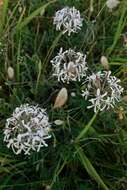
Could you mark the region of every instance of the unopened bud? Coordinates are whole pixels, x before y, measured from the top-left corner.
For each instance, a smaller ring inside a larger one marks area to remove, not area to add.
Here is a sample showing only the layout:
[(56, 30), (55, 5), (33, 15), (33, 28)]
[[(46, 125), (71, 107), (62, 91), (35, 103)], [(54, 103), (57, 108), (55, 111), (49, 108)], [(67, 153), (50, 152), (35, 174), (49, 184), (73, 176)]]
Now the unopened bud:
[(126, 94), (123, 98), (123, 101), (127, 102), (127, 96)]
[(47, 185), (45, 189), (47, 190), (51, 190), (51, 186), (49, 185)]
[(0, 7), (3, 6), (4, 1), (2, 0), (0, 0)]
[(118, 114), (119, 118), (119, 120), (123, 120), (124, 116), (123, 114), (124, 110), (123, 107), (120, 107)]
[(62, 125), (64, 122), (61, 120), (55, 120), (54, 123), (56, 125)]
[(8, 79), (13, 80), (14, 78), (14, 70), (10, 65), (7, 70)]
[(107, 57), (103, 56), (102, 55), (100, 61), (105, 70), (109, 70), (109, 63)]
[(71, 94), (72, 97), (75, 97), (76, 95), (75, 91), (74, 93), (73, 91)]
[(19, 13), (23, 12), (22, 11), (22, 7), (20, 5), (18, 9)]

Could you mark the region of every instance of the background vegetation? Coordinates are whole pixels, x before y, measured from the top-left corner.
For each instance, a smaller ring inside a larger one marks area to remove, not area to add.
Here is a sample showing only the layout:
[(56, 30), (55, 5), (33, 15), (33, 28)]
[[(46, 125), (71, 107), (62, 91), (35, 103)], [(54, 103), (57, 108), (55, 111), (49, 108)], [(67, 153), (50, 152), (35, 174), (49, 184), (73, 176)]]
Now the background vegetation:
[[(106, 0), (54, 0), (50, 1), (42, 0), (5, 0), (3, 5), (0, 9), (0, 106), (0, 190), (43, 190), (97, 190), (101, 189), (108, 190), (127, 190), (127, 85), (127, 0), (122, 0), (118, 7), (111, 12), (105, 5)], [(52, 69), (50, 61), (58, 51), (61, 46), (65, 49), (74, 48), (87, 54), (87, 61), (90, 67), (95, 70), (104, 70), (100, 62), (101, 55), (105, 55), (109, 60), (109, 65), (114, 75), (121, 79), (124, 88), (123, 101), (119, 103), (116, 109), (94, 115), (93, 110), (87, 110), (85, 102), (80, 95), (79, 83), (67, 85), (62, 83), (58, 83), (52, 76)], [(53, 128), (53, 138), (50, 140), (48, 148), (42, 148), (39, 153), (34, 153), (29, 156), (20, 155), (18, 156), (14, 155), (12, 151), (8, 149), (3, 141), (3, 130), (6, 120), (12, 113), (14, 109), (22, 103), (38, 104), (42, 107), (47, 108)], [(67, 5), (68, 6), (74, 6), (79, 9), (84, 20), (83, 28), (78, 34), (74, 34), (70, 37), (63, 35), (56, 31), (53, 25), (53, 18), (55, 11)], [(66, 87), (68, 91), (69, 96), (67, 104), (62, 108), (53, 110), (53, 106), (56, 95), (62, 87)], [(14, 77), (11, 81), (8, 77), (7, 70), (10, 65), (14, 70)], [(53, 124), (56, 119), (64, 120), (63, 124), (59, 126)], [(77, 96), (71, 96), (71, 92), (75, 92)]]

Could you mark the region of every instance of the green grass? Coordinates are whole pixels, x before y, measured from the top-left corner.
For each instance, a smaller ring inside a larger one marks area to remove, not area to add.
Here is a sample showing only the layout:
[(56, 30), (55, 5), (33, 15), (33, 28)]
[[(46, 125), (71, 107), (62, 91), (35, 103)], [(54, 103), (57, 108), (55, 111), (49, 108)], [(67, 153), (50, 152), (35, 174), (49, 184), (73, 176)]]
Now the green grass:
[[(1, 129), (0, 136), (0, 190), (48, 190), (49, 186), (53, 190), (126, 190), (127, 188), (127, 100), (123, 100), (117, 105), (115, 109), (106, 112), (94, 114), (92, 110), (86, 110), (86, 103), (80, 95), (80, 86), (77, 82), (70, 85), (59, 83), (52, 75), (52, 69), (50, 61), (56, 54), (62, 46), (65, 49), (74, 48), (87, 54), (87, 61), (89, 66), (94, 70), (103, 70), (100, 60), (102, 55), (108, 56), (110, 68), (114, 75), (121, 79), (124, 90), (123, 96), (127, 96), (127, 45), (123, 40), (123, 35), (127, 36), (127, 0), (122, 0), (118, 7), (111, 12), (108, 9), (105, 5), (106, 0), (55, 0), (51, 1), (41, 0), (35, 0), (25, 1), (19, 0), (11, 1), (5, 0), (3, 8), (0, 12), (1, 21), (0, 26), (0, 41), (2, 45), (0, 49), (0, 124)], [(22, 103), (38, 104), (42, 107), (46, 108), (49, 114), (51, 123), (58, 119), (64, 120), (64, 124), (60, 126), (56, 126), (52, 124), (53, 131), (53, 138), (50, 140), (48, 148), (42, 148), (39, 153), (34, 153), (29, 156), (20, 155), (16, 156), (11, 150), (7, 149), (6, 145), (3, 141), (3, 130), (7, 118), (10, 117), (14, 109)], [(80, 32), (69, 37), (56, 31), (53, 25), (53, 17), (56, 10), (65, 6), (74, 6), (79, 9), (84, 20), (83, 27)], [(65, 107), (58, 109), (52, 109), (56, 95), (62, 87), (66, 87), (68, 91), (69, 97)], [(14, 80), (9, 80), (7, 74), (7, 68), (10, 66), (14, 67), (15, 75)], [(70, 92), (76, 92), (76, 96), (72, 97)], [(91, 13), (91, 6), (93, 6), (93, 10)], [(120, 117), (122, 113), (122, 120)]]

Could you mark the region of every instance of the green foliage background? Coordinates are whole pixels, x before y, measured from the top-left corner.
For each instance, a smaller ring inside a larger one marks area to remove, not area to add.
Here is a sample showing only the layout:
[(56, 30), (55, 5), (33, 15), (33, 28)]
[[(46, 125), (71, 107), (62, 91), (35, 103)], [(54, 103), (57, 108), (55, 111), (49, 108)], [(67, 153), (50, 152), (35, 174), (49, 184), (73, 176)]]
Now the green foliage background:
[[(5, 0), (3, 7), (0, 11), (0, 43), (0, 107), (0, 190), (51, 190), (98, 190), (102, 189), (107, 190), (127, 190), (127, 92), (127, 41), (125, 40), (127, 37), (127, 0), (122, 0), (118, 7), (111, 12), (108, 9), (105, 5), (106, 0), (56, 0), (52, 1), (38, 0)], [(62, 83), (58, 83), (52, 76), (52, 69), (50, 61), (58, 52), (60, 47), (68, 50), (69, 47), (87, 54), (87, 62), (94, 71), (103, 70), (100, 60), (102, 55), (108, 56), (110, 68), (115, 76), (120, 78), (124, 88), (123, 101), (113, 110), (95, 115), (92, 110), (86, 110), (86, 103), (82, 98), (80, 94), (81, 90), (78, 83), (67, 85)], [(22, 155), (16, 156), (11, 150), (7, 149), (6, 145), (3, 141), (3, 130), (6, 120), (12, 113), (14, 109), (22, 103), (38, 104), (42, 107), (47, 108), (52, 125), (53, 131), (53, 138), (49, 142), (49, 148), (42, 148), (39, 153), (33, 153), (30, 157)], [(55, 11), (65, 6), (74, 6), (80, 10), (81, 14), (84, 19), (83, 28), (78, 34), (74, 34), (70, 37), (63, 35), (56, 31), (53, 25), (53, 18)], [(67, 104), (62, 108), (54, 110), (53, 105), (56, 95), (62, 87), (66, 87), (68, 91), (69, 96)], [(14, 67), (15, 75), (14, 80), (9, 80), (7, 74), (7, 68), (10, 66)], [(56, 126), (52, 123), (57, 119), (64, 120), (64, 124), (60, 126)], [(72, 97), (70, 92), (75, 92), (76, 96)], [(93, 13), (89, 10), (93, 5)]]

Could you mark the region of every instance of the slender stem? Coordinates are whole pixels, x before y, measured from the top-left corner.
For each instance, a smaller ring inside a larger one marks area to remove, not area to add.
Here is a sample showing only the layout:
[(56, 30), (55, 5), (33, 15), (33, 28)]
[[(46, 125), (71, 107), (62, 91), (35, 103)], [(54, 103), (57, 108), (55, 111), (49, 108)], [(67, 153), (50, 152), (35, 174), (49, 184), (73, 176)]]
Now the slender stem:
[(35, 94), (37, 94), (39, 83), (41, 75), (42, 66), (41, 63), (42, 65), (41, 61), (39, 61), (38, 66), (38, 73), (36, 85), (35, 90)]
[(84, 137), (84, 136), (88, 131), (96, 118), (98, 113), (98, 110), (93, 116), (89, 122), (84, 128), (78, 136), (77, 135), (76, 141), (77, 141)]
[(63, 34), (63, 32), (60, 32), (59, 34), (53, 42), (48, 52), (46, 57), (45, 58), (43, 62), (43, 73), (45, 70), (46, 66), (49, 61), (52, 54), (56, 46)]

